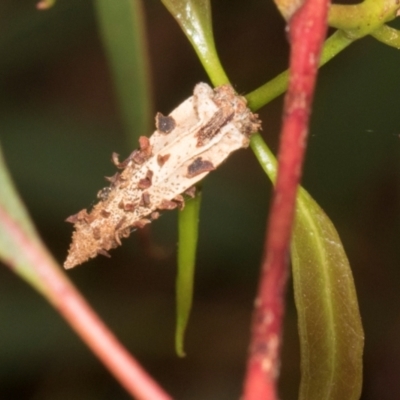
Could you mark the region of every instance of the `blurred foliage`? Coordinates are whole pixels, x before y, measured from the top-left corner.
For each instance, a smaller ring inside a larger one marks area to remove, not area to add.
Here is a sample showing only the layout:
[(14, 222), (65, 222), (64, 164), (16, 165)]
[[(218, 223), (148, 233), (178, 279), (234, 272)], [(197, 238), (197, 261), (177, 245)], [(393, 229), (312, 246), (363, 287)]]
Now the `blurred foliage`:
[(131, 147), (137, 147), (139, 136), (148, 134), (151, 130), (152, 111), (150, 83), (150, 71), (147, 50), (147, 39), (143, 8), (141, 0), (120, 0), (116, 2), (112, 0), (96, 0), (95, 3), (100, 34), (109, 65), (117, 97), (118, 108), (125, 127), (126, 136)]
[[(194, 309), (186, 340), (189, 359), (177, 359), (172, 346), (174, 329), (176, 213), (165, 214), (153, 227), (154, 239), (170, 255), (162, 260), (149, 258), (139, 236), (134, 236), (110, 259), (96, 260), (70, 273), (73, 280), (120, 338), (167, 390), (180, 399), (230, 399), (239, 397), (248, 342), (248, 330), (259, 266), (269, 186), (250, 152), (243, 151), (235, 155), (205, 182)], [(5, 157), (20, 192), (43, 237), (59, 261), (65, 258), (72, 228), (63, 222), (66, 217), (94, 201), (98, 190), (106, 184), (102, 176), (113, 174), (114, 168), (109, 161), (112, 151), (128, 155), (113, 93), (111, 78), (98, 35), (92, 3), (75, 0), (57, 2), (54, 7), (44, 12), (36, 11), (34, 2), (4, 0), (0, 6), (0, 135)], [(351, 47), (322, 68), (316, 97), (304, 181), (304, 185), (332, 219), (341, 236), (354, 272), (366, 336), (364, 399), (389, 400), (400, 396), (400, 303), (398, 299), (400, 253), (398, 243), (400, 235), (400, 123), (398, 99), (400, 53), (367, 37)], [(0, 270), (0, 318), (2, 322), (0, 333), (0, 398), (5, 400), (34, 399), (124, 399), (129, 398), (49, 305), (5, 268)], [(227, 0), (213, 3), (214, 29), (220, 56), (239, 92), (247, 93), (286, 68), (287, 48), (283, 22), (271, 2)], [(156, 110), (166, 113), (188, 96), (195, 82), (207, 79), (195, 55), (173, 19), (158, 0), (145, 2)], [(282, 399), (296, 398), (299, 362), (295, 313), (293, 306), (287, 314), (282, 377)], [(266, 141), (275, 149), (279, 129), (281, 99), (261, 111)], [(231, 225), (228, 232), (223, 228), (226, 221)]]

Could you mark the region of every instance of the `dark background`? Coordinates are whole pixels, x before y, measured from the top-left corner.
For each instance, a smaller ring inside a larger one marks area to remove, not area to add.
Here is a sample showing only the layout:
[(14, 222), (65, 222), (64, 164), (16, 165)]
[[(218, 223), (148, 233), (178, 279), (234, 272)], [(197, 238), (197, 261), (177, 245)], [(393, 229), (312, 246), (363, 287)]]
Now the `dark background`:
[[(152, 226), (151, 244), (143, 235), (135, 234), (108, 259), (99, 258), (67, 273), (111, 329), (175, 399), (239, 399), (243, 379), (252, 305), (256, 287), (271, 186), (250, 151), (240, 151), (205, 180), (194, 305), (186, 341), (187, 359), (178, 359), (174, 353), (176, 213), (167, 213)], [(14, 181), (45, 243), (61, 264), (69, 246), (71, 227), (63, 219), (94, 202), (97, 191), (104, 186), (104, 176), (115, 172), (109, 160), (112, 150), (124, 155), (130, 154), (119, 117), (107, 64), (99, 38), (92, 1), (59, 0), (53, 10), (37, 12), (34, 0), (3, 0), (0, 5), (0, 139)], [(366, 336), (364, 400), (400, 399), (400, 217), (400, 172), (399, 51), (366, 38), (350, 46), (321, 70), (313, 115), (303, 184), (333, 220), (340, 234), (353, 269)], [(53, 309), (39, 295), (5, 267), (0, 269), (0, 400), (126, 399), (130, 398)], [(271, 1), (217, 1), (212, 1), (217, 47), (229, 77), (241, 94), (251, 91), (286, 68), (288, 47), (282, 20)], [(146, 12), (154, 103), (155, 110), (167, 113), (190, 94), (195, 83), (207, 79), (189, 43), (159, 1), (146, 1)], [(296, 399), (299, 376), (296, 320), (290, 285), (286, 321), (281, 384), (282, 399)], [(264, 137), (275, 152), (277, 148), (282, 97), (261, 110)]]

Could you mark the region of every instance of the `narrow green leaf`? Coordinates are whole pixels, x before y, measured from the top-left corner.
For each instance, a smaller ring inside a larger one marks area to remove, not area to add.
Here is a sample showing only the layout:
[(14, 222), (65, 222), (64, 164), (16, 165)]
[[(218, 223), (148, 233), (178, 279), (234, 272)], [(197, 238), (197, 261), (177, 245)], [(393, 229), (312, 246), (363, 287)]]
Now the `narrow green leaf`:
[(149, 65), (146, 44), (146, 39), (144, 23), (144, 17), (141, 0), (95, 0), (99, 28), (110, 67), (114, 83), (122, 119), (132, 148), (137, 147), (138, 136), (146, 135), (151, 132), (152, 110), (150, 92)]
[(188, 322), (192, 306), (195, 265), (196, 259), (196, 252), (198, 236), (198, 225), (201, 200), (201, 194), (199, 191), (195, 198), (187, 201), (184, 209), (180, 214), (178, 228), (179, 237), (178, 260), (178, 271), (176, 284), (177, 318), (177, 323), (175, 337), (175, 346), (177, 354), (181, 357), (185, 356), (184, 347), (184, 335)]
[[(357, 400), (361, 394), (362, 376), (362, 357), (364, 337), (351, 268), (338, 235), (331, 221), (306, 191), (300, 187), (297, 198), (296, 221), (292, 239), (291, 254), (296, 307), (298, 312), (298, 320), (301, 355), (301, 371), (302, 372), (299, 400)], [(273, 183), (276, 175), (276, 160), (259, 134), (251, 139), (251, 146), (259, 162)]]
[(39, 244), (40, 240), (27, 212), (17, 193), (7, 170), (1, 149), (0, 150), (0, 259), (12, 268), (14, 272), (33, 286), (40, 292), (44, 293), (44, 288), (35, 271), (27, 260), (24, 254), (18, 246), (13, 242), (13, 236), (10, 232), (10, 226), (14, 226), (17, 229), (23, 231), (27, 238), (33, 242)]
[(212, 82), (215, 87), (223, 84), (229, 83), (229, 81), (219, 59), (215, 46), (212, 28), (211, 6), (209, 0), (161, 0), (166, 7), (176, 20), (194, 48), (201, 62)]
[[(175, 338), (176, 353), (180, 356), (184, 356), (184, 336), (188, 321), (192, 304), (194, 272), (195, 266), (198, 231), (198, 222), (201, 199), (199, 195), (194, 199), (188, 202), (185, 208), (179, 215), (178, 275), (176, 292), (177, 300), (177, 322)], [(179, 24), (194, 48), (201, 62), (214, 86), (230, 83), (220, 62), (215, 46), (212, 28), (211, 6), (209, 0), (161, 0), (166, 7)]]
[[(3, 209), (24, 231), (30, 239), (35, 240), (37, 239), (37, 234), (31, 222), (28, 214), (19, 197), (8, 172), (7, 168), (1, 148), (0, 149), (0, 205)], [(2, 248), (3, 252), (7, 253), (7, 248)]]
[(305, 190), (301, 189), (298, 196), (296, 220), (292, 243), (292, 265), (295, 299), (298, 316), (298, 323), (301, 348), (301, 367), (302, 375), (299, 400), (358, 400), (361, 394), (362, 382), (362, 358), (364, 337), (355, 288), (349, 263), (337, 232), (332, 223), (323, 211)]

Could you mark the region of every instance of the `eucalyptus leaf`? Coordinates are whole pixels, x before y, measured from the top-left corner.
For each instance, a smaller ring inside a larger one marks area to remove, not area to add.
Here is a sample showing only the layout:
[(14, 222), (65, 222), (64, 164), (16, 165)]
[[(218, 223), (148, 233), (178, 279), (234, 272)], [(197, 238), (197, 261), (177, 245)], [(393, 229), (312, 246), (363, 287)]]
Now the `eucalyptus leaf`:
[(179, 231), (178, 268), (177, 281), (176, 279), (177, 321), (175, 339), (175, 346), (177, 354), (182, 357), (185, 356), (184, 347), (184, 337), (192, 306), (193, 295), (194, 277), (196, 258), (196, 254), (198, 235), (198, 226), (201, 201), (201, 193), (198, 193), (195, 198), (187, 201), (184, 209), (180, 214), (178, 227)]
[(301, 367), (302, 375), (299, 400), (358, 400), (361, 394), (362, 382), (362, 360), (364, 336), (354, 283), (349, 263), (337, 232), (331, 221), (318, 205), (305, 190), (301, 189), (298, 196), (296, 218), (291, 249), (293, 279), (301, 349)]
[[(356, 400), (360, 397), (362, 382), (362, 359), (364, 336), (351, 269), (340, 239), (332, 223), (324, 212), (304, 189), (300, 188), (297, 195), (296, 218), (291, 247), (292, 268), (296, 309), (297, 307), (301, 357), (301, 380), (299, 400)], [(259, 134), (255, 134), (251, 141), (251, 147), (265, 172), (274, 183), (276, 175), (276, 160)]]
[(14, 240), (15, 235), (24, 235), (25, 238), (40, 246), (40, 240), (27, 212), (16, 191), (8, 172), (1, 149), (0, 150), (0, 259), (12, 269), (17, 274), (33, 286), (40, 292), (44, 292), (44, 287), (32, 265), (26, 258), (20, 247)]
[[(35, 240), (37, 239), (37, 234), (28, 214), (22, 202), (19, 197), (9, 174), (1, 148), (0, 149), (0, 206), (15, 222), (25, 233), (30, 239)], [(8, 251), (7, 248), (1, 248), (0, 252), (5, 255)]]
[[(196, 255), (198, 231), (198, 222), (200, 210), (201, 197), (197, 196), (196, 198), (188, 202), (184, 210), (179, 213), (178, 271), (176, 288), (177, 308), (177, 322), (175, 336), (175, 346), (178, 356), (184, 356), (184, 335), (188, 322), (192, 305)], [(211, 6), (209, 0), (162, 0), (163, 3), (179, 24), (192, 45), (214, 86), (230, 83), (221, 64), (215, 46), (212, 28)]]
[(191, 43), (204, 67), (214, 86), (230, 83), (220, 62), (215, 46), (212, 28), (212, 21), (210, 0), (161, 0), (162, 2), (179, 24)]

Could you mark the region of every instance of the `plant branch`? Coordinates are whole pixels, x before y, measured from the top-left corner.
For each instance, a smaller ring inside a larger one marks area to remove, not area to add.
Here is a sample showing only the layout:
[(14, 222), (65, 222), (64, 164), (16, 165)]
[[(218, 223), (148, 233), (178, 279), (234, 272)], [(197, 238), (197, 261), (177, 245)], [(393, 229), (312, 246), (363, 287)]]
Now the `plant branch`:
[(379, 29), (375, 30), (371, 35), (376, 39), (385, 44), (400, 50), (400, 31), (391, 27), (387, 25), (382, 25)]
[(284, 119), (280, 143), (278, 171), (265, 244), (265, 250), (258, 293), (255, 303), (250, 347), (244, 391), (244, 400), (277, 400), (276, 382), (279, 372), (279, 355), (284, 307), (284, 296), (288, 272), (287, 260), (295, 208), (296, 195), (301, 174), (308, 130), (308, 124), (320, 56), (326, 31), (326, 23), (329, 1), (325, 0), (306, 0), (301, 8), (295, 12), (288, 24), (291, 47), (289, 88), (285, 100)]
[[(382, 42), (391, 46), (398, 48), (400, 40), (400, 33), (396, 30), (381, 24), (395, 18), (400, 9), (400, 4), (395, 0), (365, 0), (364, 2), (356, 5), (342, 5), (336, 4), (331, 6), (329, 12), (328, 22), (330, 26), (338, 28), (338, 30), (325, 41), (320, 60), (320, 66), (322, 66), (356, 40), (366, 35), (370, 34)], [(285, 92), (287, 88), (290, 71), (286, 70), (274, 78), (247, 95), (248, 105), (254, 112)]]
[(332, 5), (329, 12), (328, 22), (329, 26), (344, 30), (348, 36), (354, 39), (358, 39), (373, 32), (386, 22), (395, 18), (400, 8), (400, 3), (396, 0), (364, 0), (362, 3), (354, 5), (339, 5), (341, 4)]
[(41, 283), (33, 285), (59, 312), (129, 393), (137, 399), (146, 400), (167, 400), (171, 399), (131, 356), (94, 312), (77, 290), (68, 280), (64, 274), (38, 241), (33, 241), (26, 234), (1, 206), (0, 208), (0, 219), (3, 229), (8, 232), (9, 239), (19, 250), (19, 255), (6, 257), (5, 261), (11, 269), (18, 273), (19, 263), (30, 264), (36, 279), (30, 279), (31, 283), (35, 281)]

